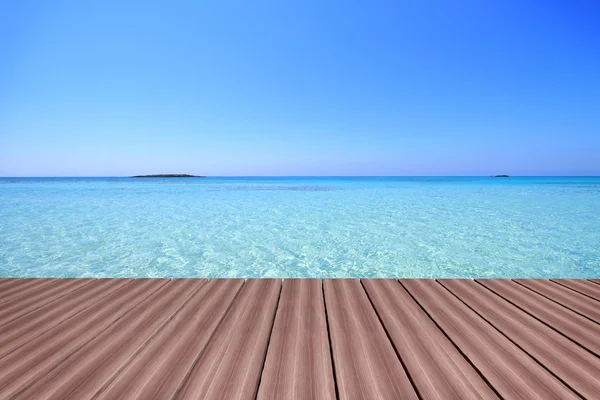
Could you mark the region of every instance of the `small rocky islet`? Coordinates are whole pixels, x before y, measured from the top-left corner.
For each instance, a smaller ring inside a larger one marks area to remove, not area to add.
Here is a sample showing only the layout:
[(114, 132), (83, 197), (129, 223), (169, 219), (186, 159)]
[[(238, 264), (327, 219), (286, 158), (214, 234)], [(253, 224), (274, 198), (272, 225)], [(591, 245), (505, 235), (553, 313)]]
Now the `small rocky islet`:
[(187, 174), (153, 174), (149, 175), (140, 175), (130, 176), (133, 178), (205, 178), (205, 176), (199, 176)]

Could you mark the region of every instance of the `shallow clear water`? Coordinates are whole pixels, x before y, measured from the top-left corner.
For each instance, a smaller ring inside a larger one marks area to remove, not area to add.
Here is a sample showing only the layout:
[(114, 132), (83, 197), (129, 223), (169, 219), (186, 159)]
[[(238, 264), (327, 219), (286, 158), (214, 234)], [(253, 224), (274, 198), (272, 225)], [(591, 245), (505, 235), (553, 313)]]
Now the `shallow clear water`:
[(76, 178), (0, 178), (0, 277), (428, 277), (600, 277), (600, 178), (403, 178), (222, 178), (188, 179)]

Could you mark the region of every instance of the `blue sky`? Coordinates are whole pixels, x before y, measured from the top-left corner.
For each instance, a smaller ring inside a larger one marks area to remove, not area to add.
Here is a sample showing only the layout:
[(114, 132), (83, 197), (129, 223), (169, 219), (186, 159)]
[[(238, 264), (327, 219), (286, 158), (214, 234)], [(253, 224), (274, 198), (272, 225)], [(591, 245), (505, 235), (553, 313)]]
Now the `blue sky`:
[(518, 175), (600, 175), (600, 23), (600, 6), (595, 1), (479, 1), (238, 1), (100, 2), (0, 0), (0, 176), (119, 176), (135, 174), (180, 172), (208, 175), (485, 175), (503, 173)]

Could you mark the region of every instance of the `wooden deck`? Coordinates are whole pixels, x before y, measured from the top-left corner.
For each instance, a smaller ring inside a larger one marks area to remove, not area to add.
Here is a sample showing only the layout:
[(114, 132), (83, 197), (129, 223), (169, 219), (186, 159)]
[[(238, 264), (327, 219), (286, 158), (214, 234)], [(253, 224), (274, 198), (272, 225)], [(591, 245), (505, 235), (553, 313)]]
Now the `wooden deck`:
[(557, 399), (600, 398), (600, 280), (576, 280), (292, 280), (184, 279), (0, 279), (0, 399), (445, 399)]

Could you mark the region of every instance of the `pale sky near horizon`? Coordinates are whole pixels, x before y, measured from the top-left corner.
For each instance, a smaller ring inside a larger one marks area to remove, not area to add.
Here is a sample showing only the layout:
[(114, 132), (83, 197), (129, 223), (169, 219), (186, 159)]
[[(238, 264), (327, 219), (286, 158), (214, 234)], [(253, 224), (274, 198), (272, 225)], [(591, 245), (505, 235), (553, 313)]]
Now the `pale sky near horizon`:
[(156, 173), (186, 173), (202, 175), (430, 175), (600, 175), (600, 3), (586, 0), (560, 1), (338, 1), (168, 1), (97, 1), (24, 1), (0, 3), (0, 176), (120, 176)]

